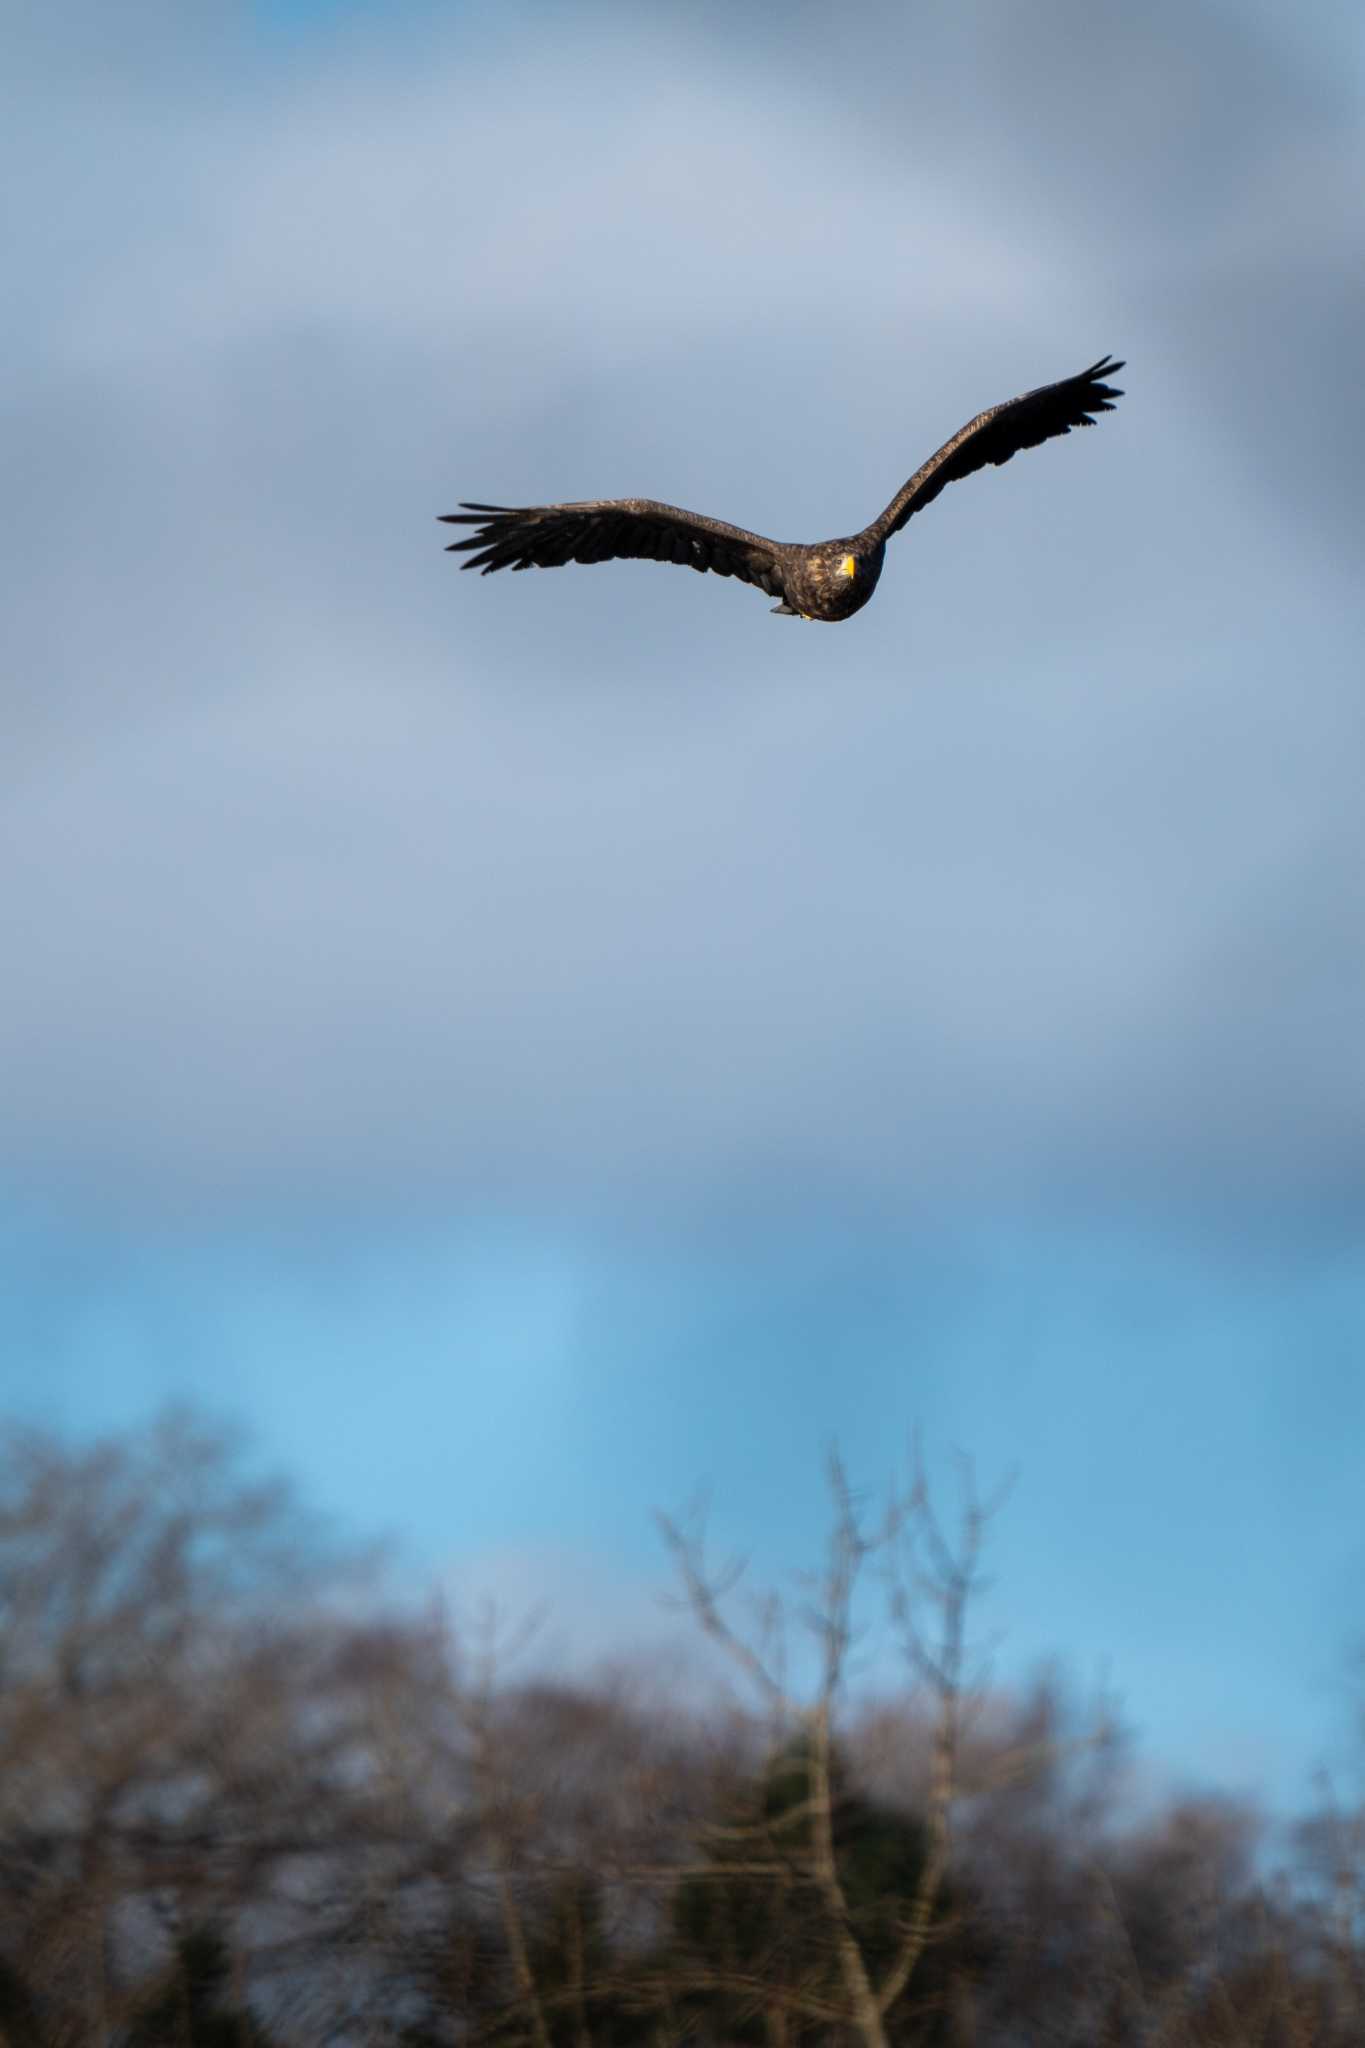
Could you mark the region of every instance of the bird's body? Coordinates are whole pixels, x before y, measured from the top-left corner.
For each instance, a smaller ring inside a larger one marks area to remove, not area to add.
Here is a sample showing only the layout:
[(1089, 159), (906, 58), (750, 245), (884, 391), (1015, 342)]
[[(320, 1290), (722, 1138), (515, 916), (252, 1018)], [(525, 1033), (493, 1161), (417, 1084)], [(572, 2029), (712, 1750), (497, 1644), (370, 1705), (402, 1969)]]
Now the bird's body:
[(468, 502), (445, 522), (473, 526), (477, 531), (450, 547), (471, 557), (460, 566), (491, 572), (626, 558), (665, 560), (749, 582), (779, 600), (775, 612), (834, 623), (849, 618), (870, 600), (881, 573), (887, 540), (950, 482), (1079, 426), (1092, 425), (1094, 413), (1110, 411), (1121, 392), (1101, 381), (1124, 365), (1107, 357), (1076, 377), (1032, 391), (978, 415), (922, 466), (874, 521), (856, 535), (814, 544), (781, 543), (720, 521), (651, 500), (631, 499), (511, 508)]
[(885, 543), (867, 533), (792, 551), (784, 561), (784, 610), (807, 619), (838, 622), (851, 616), (871, 599), (881, 573), (885, 552)]

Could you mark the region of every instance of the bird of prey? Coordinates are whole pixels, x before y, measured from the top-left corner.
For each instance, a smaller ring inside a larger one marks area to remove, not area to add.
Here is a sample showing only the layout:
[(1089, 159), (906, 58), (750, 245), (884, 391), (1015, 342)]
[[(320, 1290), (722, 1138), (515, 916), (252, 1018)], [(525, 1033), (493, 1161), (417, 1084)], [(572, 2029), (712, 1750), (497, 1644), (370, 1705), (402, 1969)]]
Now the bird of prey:
[(915, 472), (876, 519), (856, 534), (813, 544), (778, 542), (718, 520), (647, 499), (593, 501), (515, 508), (468, 501), (443, 521), (477, 529), (447, 550), (470, 554), (461, 567), (488, 573), (623, 558), (661, 560), (740, 579), (781, 600), (773, 609), (779, 615), (831, 622), (848, 619), (870, 600), (881, 574), (886, 542), (950, 483), (1077, 427), (1095, 424), (1093, 415), (1111, 410), (1122, 392), (1102, 380), (1125, 366), (1106, 356), (1078, 375), (1029, 392), (976, 415)]

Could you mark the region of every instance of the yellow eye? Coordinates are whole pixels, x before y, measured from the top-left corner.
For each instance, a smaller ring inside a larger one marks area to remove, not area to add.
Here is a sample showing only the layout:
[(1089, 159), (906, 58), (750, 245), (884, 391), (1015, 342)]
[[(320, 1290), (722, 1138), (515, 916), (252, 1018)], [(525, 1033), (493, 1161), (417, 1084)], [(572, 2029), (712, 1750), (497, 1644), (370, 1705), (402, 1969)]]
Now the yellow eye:
[(843, 559), (841, 566), (842, 574), (846, 577), (852, 579), (856, 574), (856, 560), (852, 554), (848, 554)]

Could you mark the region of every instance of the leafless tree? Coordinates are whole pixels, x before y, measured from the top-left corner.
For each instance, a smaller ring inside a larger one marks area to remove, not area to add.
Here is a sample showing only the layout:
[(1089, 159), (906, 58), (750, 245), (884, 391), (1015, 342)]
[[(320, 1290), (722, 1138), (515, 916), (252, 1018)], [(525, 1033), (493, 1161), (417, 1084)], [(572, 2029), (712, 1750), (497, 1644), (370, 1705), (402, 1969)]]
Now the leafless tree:
[(361, 1562), (329, 1548), (283, 1487), (253, 1480), (232, 1437), (177, 1413), (141, 1436), (76, 1450), (41, 1432), (11, 1432), (0, 1448), (0, 1882), (6, 1903), (0, 1960), (40, 2013), (51, 2043), (114, 2041), (183, 1931), (214, 1923), (251, 1956), (257, 1980), (274, 1971), (285, 1988), (345, 1930), (365, 1871), (393, 1873), (413, 1855), (404, 1815), (391, 1811), (379, 1766), (378, 1707), (428, 1683), (431, 1657), (419, 1626), (370, 1619)]
[[(887, 2018), (912, 1991), (947, 1879), (963, 1737), (977, 1694), (979, 1673), (970, 1668), (966, 1629), (984, 1538), (1002, 1495), (983, 1501), (965, 1465), (959, 1527), (950, 1538), (938, 1514), (917, 1452), (907, 1484), (893, 1492), (879, 1514), (870, 1518), (836, 1453), (827, 1462), (832, 1527), (824, 1567), (805, 1581), (794, 1615), (815, 1655), (805, 1691), (790, 1675), (789, 1615), (775, 1595), (762, 1601), (748, 1628), (730, 1618), (740, 1569), (716, 1569), (707, 1558), (703, 1530), (660, 1518), (688, 1604), (703, 1632), (723, 1651), (763, 1705), (779, 1746), (797, 1736), (805, 1773), (805, 1797), (751, 1824), (750, 1876), (811, 1892), (821, 1905), (825, 1943), (835, 1962), (837, 1989), (808, 1984), (792, 2008), (829, 2027), (845, 2029), (867, 2048), (887, 2048)], [(888, 1599), (888, 1617), (910, 1677), (930, 1698), (928, 1779), (922, 1807), (923, 1850), (912, 1892), (894, 1903), (897, 1936), (889, 1954), (874, 1963), (848, 1896), (836, 1843), (836, 1731), (858, 1642), (858, 1600), (869, 1572), (879, 1573)]]

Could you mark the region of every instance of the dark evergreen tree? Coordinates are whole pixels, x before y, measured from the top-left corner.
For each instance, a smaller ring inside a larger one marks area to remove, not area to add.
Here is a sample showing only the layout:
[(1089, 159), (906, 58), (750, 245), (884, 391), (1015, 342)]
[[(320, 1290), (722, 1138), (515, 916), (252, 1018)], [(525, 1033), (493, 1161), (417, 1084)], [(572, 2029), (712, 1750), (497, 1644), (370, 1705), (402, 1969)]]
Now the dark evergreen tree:
[[(690, 1986), (689, 2009), (708, 2020), (707, 2030), (741, 2043), (826, 2041), (849, 2006), (829, 1912), (816, 1872), (811, 1751), (803, 1738), (783, 1747), (706, 1847), (711, 1868), (680, 1883), (673, 1901), (670, 1953), (659, 1974)], [(875, 1991), (885, 1981), (898, 1956), (923, 1879), (930, 1846), (926, 1828), (914, 1815), (876, 1803), (852, 1789), (837, 1751), (830, 1762), (831, 1816), (836, 1867), (850, 1928)], [(963, 1885), (945, 1879), (931, 1904), (929, 1935), (905, 1993), (884, 2015), (889, 2039), (922, 2048), (948, 2038), (947, 2019), (956, 1983), (969, 1981), (985, 1961), (981, 1937)]]
[(190, 1929), (178, 1939), (172, 1961), (153, 1991), (134, 2016), (123, 2037), (123, 2048), (273, 2048), (272, 2039), (246, 2005), (233, 1997), (231, 1959), (226, 1943), (215, 1929), (203, 1926)]
[(45, 2048), (46, 2035), (40, 2021), (37, 2003), (25, 1978), (18, 1968), (0, 1958), (0, 2042), (7, 2048)]

